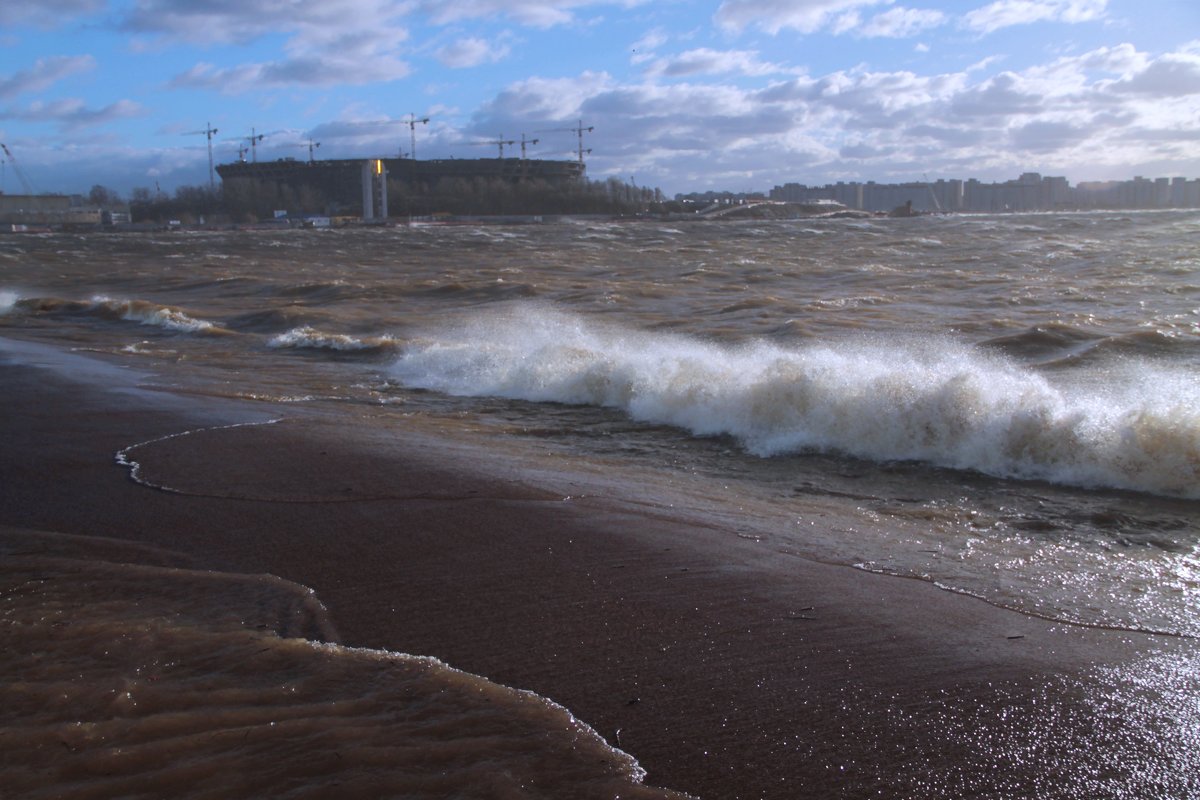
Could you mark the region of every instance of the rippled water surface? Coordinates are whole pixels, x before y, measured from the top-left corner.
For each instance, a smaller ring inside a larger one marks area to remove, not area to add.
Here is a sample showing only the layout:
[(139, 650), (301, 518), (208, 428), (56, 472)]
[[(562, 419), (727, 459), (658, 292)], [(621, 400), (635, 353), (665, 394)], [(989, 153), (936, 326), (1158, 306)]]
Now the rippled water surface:
[[(750, 532), (816, 558), (926, 579), (1028, 612), (1090, 624), (1200, 635), (1198, 532), (1200, 487), (1200, 218), (1194, 212), (939, 217), (754, 223), (583, 222), (505, 227), (436, 226), (369, 230), (6, 237), (0, 241), (0, 335), (89, 351), (151, 371), (159, 385), (225, 395), (380, 411), (379, 424), (445, 425), (517, 446), (526, 443), (619, 473), (649, 467), (705, 485), (712, 503)], [(831, 511), (838, 525), (819, 524), (818, 508)]]
[(132, 548), (100, 540), (0, 530), (0, 669), (6, 677), (0, 689), (0, 796), (17, 798), (221, 797), (509, 797), (672, 798), (678, 795), (640, 785), (642, 771), (629, 756), (613, 749), (564, 709), (530, 693), (509, 689), (448, 667), (435, 659), (342, 647), (320, 641), (331, 629), (320, 604), (306, 589), (275, 578), (190, 571), (170, 564), (135, 566), (123, 563)]

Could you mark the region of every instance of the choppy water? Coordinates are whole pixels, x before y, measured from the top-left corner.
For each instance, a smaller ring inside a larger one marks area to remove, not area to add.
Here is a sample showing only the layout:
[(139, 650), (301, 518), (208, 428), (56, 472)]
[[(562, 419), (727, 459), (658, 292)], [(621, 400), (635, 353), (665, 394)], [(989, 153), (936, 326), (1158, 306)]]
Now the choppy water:
[[(585, 459), (648, 465), (713, 481), (721, 496), (756, 505), (746, 522), (817, 558), (928, 579), (1012, 607), (1073, 621), (1199, 635), (1200, 402), (1200, 216), (1165, 212), (710, 224), (604, 223), (305, 232), (9, 237), (0, 241), (0, 334), (103, 352), (159, 371), (162, 381), (218, 393), (302, 402), (382, 405), (430, 424), (469, 419), (481, 435), (526, 438)], [(817, 499), (840, 507), (855, 523), (838, 532), (812, 532), (807, 509)]]
[(682, 483), (740, 531), (820, 560), (920, 578), (1032, 614), (1095, 625), (1200, 637), (1200, 216), (1187, 212), (933, 217), (904, 220), (635, 224), (585, 222), (525, 226), (88, 236), (44, 235), (0, 238), (0, 336), (45, 342), (145, 368), (158, 384), (189, 391), (374, 412), (377, 421), (449, 430), (594, 466), (609, 476), (659, 474), (665, 485)]

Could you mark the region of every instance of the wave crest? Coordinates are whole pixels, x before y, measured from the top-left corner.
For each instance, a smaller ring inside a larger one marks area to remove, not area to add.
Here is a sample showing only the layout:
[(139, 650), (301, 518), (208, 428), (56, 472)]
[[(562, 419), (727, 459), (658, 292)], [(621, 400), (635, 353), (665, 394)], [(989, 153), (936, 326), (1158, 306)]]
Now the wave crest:
[(137, 322), (141, 324), (160, 327), (170, 330), (193, 333), (200, 332), (213, 332), (220, 329), (215, 323), (192, 317), (180, 309), (142, 300), (128, 300), (114, 299), (103, 296), (97, 296), (92, 299), (93, 310), (104, 316), (115, 316), (123, 320)]
[(910, 460), (1006, 477), (1040, 479), (1071, 485), (1122, 488), (1183, 497), (1200, 497), (1200, 412), (1193, 400), (1200, 385), (1196, 374), (1164, 367), (1128, 364), (1090, 372), (1059, 383), (1003, 358), (944, 339), (839, 342), (787, 348), (762, 341), (737, 348), (670, 334), (642, 332), (607, 325), (536, 304), (519, 303), (413, 341), (392, 369), (404, 385), (466, 396), (489, 396), (618, 408), (637, 420), (675, 425), (702, 436), (730, 434), (752, 453), (768, 456), (808, 451), (834, 451), (877, 461)]
[(386, 350), (395, 346), (395, 340), (389, 336), (358, 338), (349, 335), (324, 332), (309, 326), (302, 326), (276, 336), (269, 340), (268, 345), (274, 348), (314, 349), (357, 352)]
[(51, 296), (35, 297), (21, 297), (13, 292), (0, 292), (0, 313), (5, 313), (15, 308), (25, 313), (79, 315), (136, 322), (142, 324), (186, 333), (228, 333), (223, 328), (211, 322), (191, 316), (179, 308), (137, 299), (116, 299), (101, 295), (97, 295), (86, 301)]

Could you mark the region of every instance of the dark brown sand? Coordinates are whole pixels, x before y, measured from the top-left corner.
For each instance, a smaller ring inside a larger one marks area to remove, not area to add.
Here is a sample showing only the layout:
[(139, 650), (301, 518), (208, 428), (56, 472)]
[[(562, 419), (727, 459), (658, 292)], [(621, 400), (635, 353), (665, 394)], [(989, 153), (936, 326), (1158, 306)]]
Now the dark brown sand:
[(225, 421), (264, 419), (278, 409), (111, 393), (0, 357), (0, 525), (122, 539), (186, 554), (192, 568), (271, 574), (311, 587), (327, 608), (342, 644), (436, 656), (455, 667), (553, 699), (640, 761), (648, 783), (711, 798), (1072, 796), (1071, 761), (1103, 758), (1090, 739), (1122, 723), (1094, 713), (1086, 700), (1087, 673), (1094, 665), (1120, 664), (1176, 642), (1052, 623), (1014, 613), (925, 584), (809, 561), (653, 506), (630, 504), (579, 474), (580, 498), (566, 498), (481, 453), (415, 436), (380, 435), (369, 419), (350, 421), (282, 410), (279, 424), (217, 429), (155, 442), (128, 452), (145, 482), (178, 489), (168, 492), (134, 482), (113, 455), (129, 445)]

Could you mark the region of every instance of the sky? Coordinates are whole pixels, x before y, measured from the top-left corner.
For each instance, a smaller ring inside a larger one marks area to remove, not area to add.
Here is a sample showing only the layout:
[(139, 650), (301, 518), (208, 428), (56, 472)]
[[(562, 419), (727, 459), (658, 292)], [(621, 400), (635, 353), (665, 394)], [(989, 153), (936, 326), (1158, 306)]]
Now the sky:
[(164, 190), (207, 183), (209, 135), (216, 164), (230, 162), (255, 138), (246, 159), (317, 158), (363, 158), (414, 154), (418, 159), (487, 157), (518, 154), (524, 137), (528, 158), (577, 159), (581, 126), (589, 177), (616, 178), (674, 193), (710, 190), (763, 191), (784, 183), (895, 182), (958, 177), (1002, 182), (1029, 171), (1081, 181), (1200, 175), (1200, 3), (1195, 0), (33, 0), (1, 0), (0, 5), (0, 142), (6, 144), (0, 192), (86, 192), (97, 183), (127, 194), (135, 187)]

